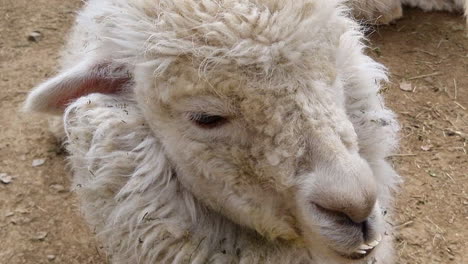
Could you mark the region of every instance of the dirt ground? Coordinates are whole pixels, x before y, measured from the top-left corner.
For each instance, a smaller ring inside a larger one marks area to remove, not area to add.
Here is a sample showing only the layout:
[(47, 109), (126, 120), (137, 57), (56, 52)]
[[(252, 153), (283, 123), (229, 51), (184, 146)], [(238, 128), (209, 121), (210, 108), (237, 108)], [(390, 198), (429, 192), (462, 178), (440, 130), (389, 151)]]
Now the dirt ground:
[[(468, 263), (468, 154), (468, 39), (464, 31), (464, 22), (460, 15), (441, 13), (426, 13), (416, 10), (405, 10), (405, 17), (393, 25), (377, 28), (370, 36), (370, 54), (388, 67), (392, 75), (390, 84), (383, 91), (388, 103), (398, 115), (402, 125), (400, 153), (392, 158), (397, 169), (406, 180), (398, 197), (398, 206), (394, 222), (397, 230), (396, 243), (400, 264), (455, 263)], [(48, 130), (46, 121), (37, 117), (18, 113), (18, 109), (31, 88), (55, 72), (58, 53), (73, 19), (74, 12), (81, 4), (81, 0), (0, 0), (0, 179), (9, 183), (8, 175), (12, 177), (10, 184), (0, 183), (0, 263), (106, 263), (106, 257), (98, 251), (99, 246), (80, 217), (75, 196), (69, 192), (69, 174), (66, 168), (65, 155)], [(32, 31), (40, 31), (42, 37), (33, 41), (27, 38)]]

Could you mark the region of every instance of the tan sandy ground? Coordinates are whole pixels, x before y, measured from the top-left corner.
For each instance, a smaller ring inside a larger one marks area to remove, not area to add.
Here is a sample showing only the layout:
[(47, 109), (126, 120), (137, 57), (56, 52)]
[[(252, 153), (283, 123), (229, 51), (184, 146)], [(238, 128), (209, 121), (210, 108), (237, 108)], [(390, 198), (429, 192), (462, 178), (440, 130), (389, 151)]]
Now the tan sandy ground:
[[(425, 13), (415, 10), (406, 10), (406, 17), (394, 25), (378, 28), (370, 37), (372, 43), (370, 53), (388, 66), (392, 74), (391, 82), (384, 92), (389, 105), (398, 113), (403, 127), (400, 155), (393, 157), (395, 165), (406, 181), (399, 197), (397, 215), (395, 221), (399, 234), (396, 241), (400, 264), (437, 263), (468, 263), (468, 199), (467, 195), (468, 179), (468, 157), (467, 153), (468, 131), (468, 39), (463, 31), (463, 19), (457, 15), (442, 13)], [(0, 263), (105, 263), (106, 257), (98, 252), (99, 247), (80, 217), (75, 196), (68, 191), (69, 175), (65, 168), (65, 155), (49, 132), (45, 121), (36, 117), (18, 114), (18, 109), (30, 88), (54, 73), (59, 50), (72, 20), (74, 12), (81, 4), (80, 0), (0, 0), (0, 172), (13, 176), (11, 184), (0, 184)], [(35, 30), (40, 31), (44, 37), (37, 42), (28, 41), (27, 35)], [(45, 159), (45, 164), (34, 168), (31, 163), (36, 159)]]

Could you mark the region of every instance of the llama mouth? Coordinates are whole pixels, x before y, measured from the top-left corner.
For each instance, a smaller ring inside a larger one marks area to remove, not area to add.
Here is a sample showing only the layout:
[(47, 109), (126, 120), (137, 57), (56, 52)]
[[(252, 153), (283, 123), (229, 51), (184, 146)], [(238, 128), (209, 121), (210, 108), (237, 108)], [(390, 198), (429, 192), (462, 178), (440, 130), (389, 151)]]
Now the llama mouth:
[(353, 260), (357, 260), (362, 259), (366, 257), (371, 254), (374, 249), (379, 245), (382, 240), (382, 236), (378, 234), (378, 237), (373, 241), (372, 242), (363, 244), (360, 246), (353, 252), (349, 254), (350, 253), (344, 253), (334, 250), (337, 254), (344, 258)]

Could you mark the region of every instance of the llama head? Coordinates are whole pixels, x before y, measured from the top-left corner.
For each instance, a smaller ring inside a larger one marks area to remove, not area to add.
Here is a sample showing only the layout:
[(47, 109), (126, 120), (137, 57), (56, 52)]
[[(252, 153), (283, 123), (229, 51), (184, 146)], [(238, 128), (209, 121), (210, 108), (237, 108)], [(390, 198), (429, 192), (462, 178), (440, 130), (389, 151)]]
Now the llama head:
[[(373, 244), (383, 231), (382, 217), (379, 211), (378, 183), (369, 163), (362, 157), (356, 129), (347, 112), (349, 100), (346, 89), (357, 85), (351, 82), (369, 60), (362, 52), (355, 24), (344, 16), (333, 1), (223, 1), (158, 1), (143, 0), (130, 4), (115, 0), (120, 4), (111, 10), (116, 16), (107, 16), (101, 33), (107, 35), (89, 57), (75, 67), (48, 81), (31, 93), (26, 105), (29, 109), (41, 111), (60, 111), (70, 100), (92, 92), (117, 93), (126, 90), (134, 94), (147, 122), (162, 145), (179, 182), (203, 204), (239, 225), (250, 228), (272, 241), (283, 240), (337, 257), (364, 258), (372, 248), (362, 248), (363, 243)], [(377, 93), (375, 78), (368, 78), (366, 92)], [(116, 54), (125, 54), (125, 58), (111, 58)], [(98, 56), (100, 50), (109, 57)], [(111, 54), (103, 49), (114, 50)]]

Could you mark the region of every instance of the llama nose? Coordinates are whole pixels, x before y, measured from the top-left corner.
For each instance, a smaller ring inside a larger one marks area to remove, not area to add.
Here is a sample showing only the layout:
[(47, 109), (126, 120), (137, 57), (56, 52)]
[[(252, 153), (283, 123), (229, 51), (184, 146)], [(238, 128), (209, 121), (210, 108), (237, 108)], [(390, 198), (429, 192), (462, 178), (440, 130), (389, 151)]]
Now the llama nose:
[(377, 187), (372, 172), (367, 163), (355, 159), (356, 163), (351, 164), (346, 170), (341, 170), (335, 171), (329, 167), (316, 174), (315, 185), (311, 198), (313, 203), (330, 214), (331, 213), (345, 215), (355, 223), (362, 223), (371, 215), (375, 206), (377, 198)]
[(331, 216), (335, 215), (339, 217), (341, 216), (345, 216), (354, 223), (359, 224), (364, 224), (372, 213), (374, 203), (370, 202), (363, 204), (340, 203), (340, 205), (334, 201), (332, 204), (325, 203), (327, 204), (314, 202), (312, 203), (321, 211), (326, 214)]

